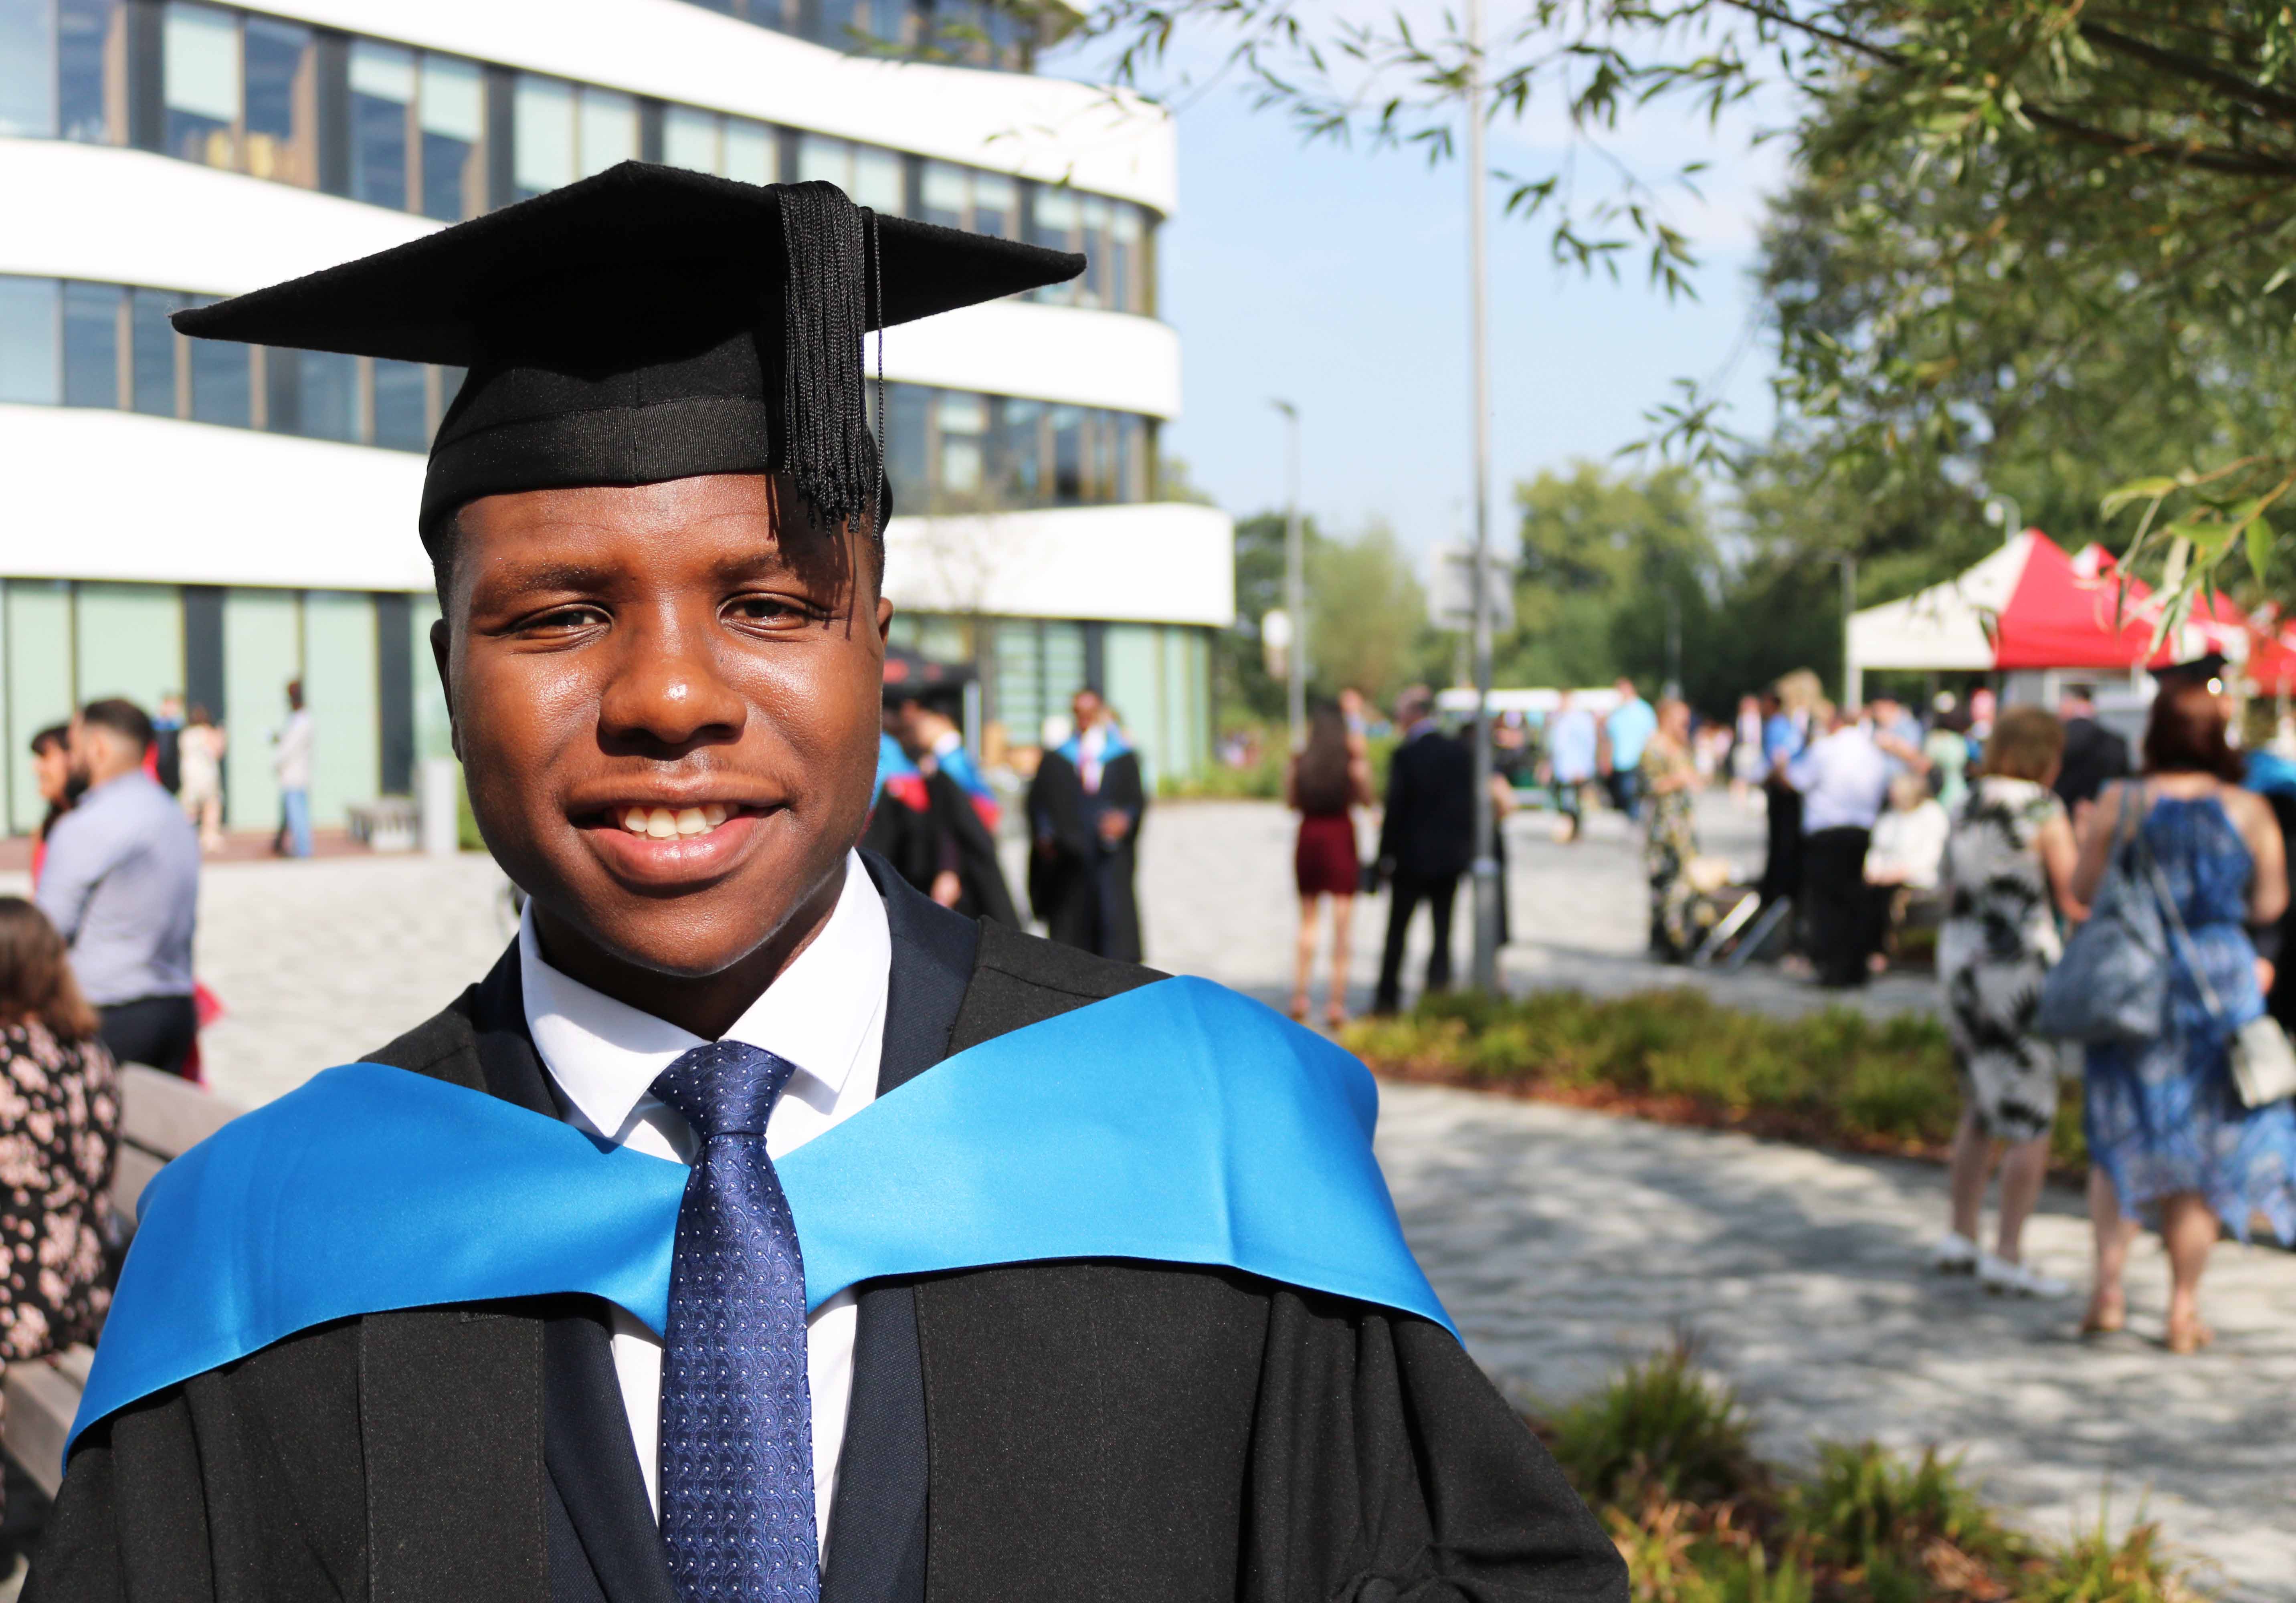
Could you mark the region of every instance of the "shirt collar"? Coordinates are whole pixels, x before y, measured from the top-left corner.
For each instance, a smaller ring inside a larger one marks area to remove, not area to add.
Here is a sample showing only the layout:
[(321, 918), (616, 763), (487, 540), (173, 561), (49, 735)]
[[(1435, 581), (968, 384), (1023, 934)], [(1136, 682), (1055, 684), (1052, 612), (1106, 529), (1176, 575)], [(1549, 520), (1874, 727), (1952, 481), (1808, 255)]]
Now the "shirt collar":
[[(841, 1091), (861, 1057), (886, 1000), (890, 955), (890, 932), (882, 903), (856, 854), (848, 853), (844, 887), (831, 917), (815, 939), (722, 1037), (772, 1051), (835, 1094)], [(704, 1042), (683, 1028), (602, 994), (556, 969), (540, 953), (530, 906), (520, 922), (519, 952), (526, 1018), (538, 1054), (559, 1087), (599, 1134), (620, 1141), (649, 1097), (652, 1083), (678, 1056)]]

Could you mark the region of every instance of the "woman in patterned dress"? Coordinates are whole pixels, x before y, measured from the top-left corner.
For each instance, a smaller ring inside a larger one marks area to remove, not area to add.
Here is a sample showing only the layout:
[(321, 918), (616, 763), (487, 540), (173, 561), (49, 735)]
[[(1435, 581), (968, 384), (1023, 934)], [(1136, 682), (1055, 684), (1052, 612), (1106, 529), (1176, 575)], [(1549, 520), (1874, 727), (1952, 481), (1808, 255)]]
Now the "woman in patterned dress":
[[(2020, 1238), (2045, 1181), (2062, 1049), (2032, 1029), (2043, 979), (2062, 952), (2055, 914), (2079, 920), (2087, 912), (2073, 894), (2077, 844), (2063, 806), (2050, 788), (2059, 770), (2065, 736), (2058, 720), (2037, 707), (2014, 707), (2003, 714), (1988, 738), (1983, 767), (1948, 837), (1943, 874), (1948, 905), (1939, 939), (1938, 968), (1948, 1004), (1948, 1025), (1965, 1102), (1950, 1155), (1951, 1226), (1934, 1253), (1937, 1268), (1948, 1272), (1976, 1272), (1990, 1290), (2057, 1297), (2071, 1288), (2023, 1264)], [(1977, 1245), (1981, 1206), (1997, 1155), (2003, 1155), (1997, 1246), (1988, 1253)]]
[(2296, 1239), (2296, 1113), (2285, 1099), (2251, 1110), (2242, 1103), (2230, 1072), (2229, 1044), (2240, 1026), (2261, 1015), (2274, 966), (2259, 957), (2247, 930), (2272, 926), (2288, 904), (2284, 845), (2267, 802), (2239, 786), (2244, 765), (2226, 735), (2230, 705), (2217, 684), (2190, 682), (2160, 691), (2144, 740), (2144, 779), (2105, 790), (2086, 828), (2075, 891), (2093, 896), (2108, 866), (2124, 809), (2142, 811), (2141, 835), (2190, 940), (2172, 928), (2168, 1008), (2159, 1036), (2088, 1048), (2084, 1118), (2092, 1164), (2088, 1194), (2095, 1240), (2095, 1280), (2084, 1332), (2114, 1332), (2125, 1325), (2124, 1261), (2142, 1217), (2160, 1228), (2172, 1271), (2165, 1344), (2175, 1353), (2192, 1354), (2213, 1339), (2197, 1308), (2197, 1288), (2221, 1223), (2243, 1239), (2260, 1213), (2284, 1241)]
[(1698, 851), (1693, 810), (1700, 778), (1690, 745), (1690, 710), (1682, 700), (1668, 698), (1657, 708), (1657, 725), (1639, 760), (1639, 780), (1644, 801), (1644, 856), (1651, 898), (1651, 944), (1652, 951), (1669, 961), (1686, 957), (1695, 942), (1689, 918), (1696, 896), (1685, 872)]
[(111, 1300), (102, 1221), (119, 1124), (113, 1061), (95, 1035), (98, 1020), (73, 979), (63, 943), (45, 915), (20, 896), (0, 896), (0, 1249), (5, 1249), (4, 1278), (0, 1278), (0, 1362), (33, 1361), (94, 1337)]

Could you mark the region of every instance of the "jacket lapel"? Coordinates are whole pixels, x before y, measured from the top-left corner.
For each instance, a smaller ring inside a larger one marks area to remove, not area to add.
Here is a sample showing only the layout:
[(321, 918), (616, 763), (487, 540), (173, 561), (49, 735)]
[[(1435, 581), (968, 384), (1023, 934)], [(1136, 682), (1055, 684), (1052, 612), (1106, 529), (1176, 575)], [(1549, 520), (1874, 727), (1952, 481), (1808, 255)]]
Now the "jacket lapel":
[[(913, 1288), (906, 1283), (864, 1287), (858, 1301), (853, 1387), (838, 1484), (833, 1499), (821, 1603), (922, 1603), (925, 1590), (928, 1466), (924, 1389)], [(885, 902), (893, 949), (878, 1091), (882, 1096), (945, 1059), (973, 967), (980, 927), (922, 897), (871, 853), (863, 859)]]

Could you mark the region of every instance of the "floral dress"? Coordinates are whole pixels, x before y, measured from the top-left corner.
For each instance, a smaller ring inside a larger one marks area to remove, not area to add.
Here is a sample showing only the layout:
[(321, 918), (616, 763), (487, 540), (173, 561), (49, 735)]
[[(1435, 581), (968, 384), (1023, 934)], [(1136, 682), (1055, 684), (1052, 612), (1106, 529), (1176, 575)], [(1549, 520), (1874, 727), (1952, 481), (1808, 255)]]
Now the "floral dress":
[(1657, 782), (1677, 775), (1694, 779), (1695, 770), (1691, 756), (1667, 741), (1654, 738), (1645, 748), (1637, 767), (1644, 800), (1644, 861), (1651, 897), (1651, 939), (1653, 949), (1669, 958), (1686, 955), (1697, 940), (1691, 916), (1697, 898), (1685, 871), (1699, 850), (1694, 823), (1694, 787), (1687, 782), (1660, 793)]
[[(2235, 1031), (2264, 1010), (2245, 923), (2253, 860), (2219, 798), (2160, 797), (2145, 818), (2142, 833), (2192, 939), (2189, 949), (2174, 934), (2165, 1029), (2151, 1040), (2090, 1046), (2087, 1050), (2084, 1121), (2092, 1158), (2110, 1176), (2125, 1215), (2144, 1215), (2168, 1195), (2190, 1192), (2202, 1195), (2226, 1226), (2245, 1241), (2253, 1215), (2263, 1214), (2283, 1242), (2296, 1240), (2296, 1110), (2284, 1100), (2251, 1110), (2241, 1103), (2229, 1070), (2229, 1043)], [(2204, 970), (2221, 1014), (2209, 1006), (2193, 973), (2195, 962)], [(2123, 793), (2122, 806), (2142, 806), (2134, 786)]]
[(113, 1061), (99, 1041), (61, 1042), (40, 1023), (0, 1026), (0, 1239), (6, 1250), (4, 1294), (0, 1294), (0, 1361), (37, 1358), (79, 1342), (92, 1342), (111, 1301), (103, 1215), (112, 1170), (120, 1114)]
[(2063, 804), (2051, 790), (2031, 781), (1989, 775), (1977, 781), (1948, 836), (1943, 873), (1948, 904), (1939, 938), (1938, 968), (1947, 1001), (1948, 1034), (1968, 1104), (1986, 1135), (2013, 1143), (2045, 1135), (2054, 1122), (2062, 1048), (2032, 1030), (2044, 977), (2062, 953), (2047, 881), (2036, 842), (2049, 821), (2064, 816)]

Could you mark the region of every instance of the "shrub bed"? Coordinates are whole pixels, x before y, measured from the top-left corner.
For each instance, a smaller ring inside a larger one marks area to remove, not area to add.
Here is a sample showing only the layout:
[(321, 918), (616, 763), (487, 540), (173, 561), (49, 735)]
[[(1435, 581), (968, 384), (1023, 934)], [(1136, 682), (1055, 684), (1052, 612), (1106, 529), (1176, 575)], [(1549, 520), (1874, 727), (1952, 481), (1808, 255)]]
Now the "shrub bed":
[[(1435, 996), (1406, 1016), (1361, 1020), (1348, 1028), (1342, 1042), (1380, 1073), (1407, 1080), (1465, 1086), (1650, 1118), (1832, 1148), (1937, 1158), (1944, 1155), (1960, 1112), (1960, 1092), (1943, 1025), (1916, 1014), (1876, 1020), (1844, 1008), (1790, 1020), (1727, 1009), (1701, 991), (1681, 987), (1602, 1001), (1570, 991), (1546, 991), (1499, 1002), (1470, 994)], [(2087, 1171), (2077, 1084), (2065, 1086), (2053, 1140), (2053, 1166), (2070, 1178)]]
[(2115, 1541), (2103, 1518), (2062, 1544), (2038, 1541), (2007, 1526), (1961, 1475), (1958, 1461), (1927, 1452), (1911, 1464), (1874, 1444), (1818, 1445), (1815, 1473), (1792, 1476), (1758, 1460), (1749, 1446), (1751, 1421), (1733, 1393), (1698, 1371), (1693, 1344), (1686, 1339), (1624, 1371), (1599, 1393), (1532, 1423), (1626, 1558), (1636, 1603), (2179, 1603), (2197, 1597), (2185, 1568), (2167, 1556), (2155, 1526), (2139, 1522)]

